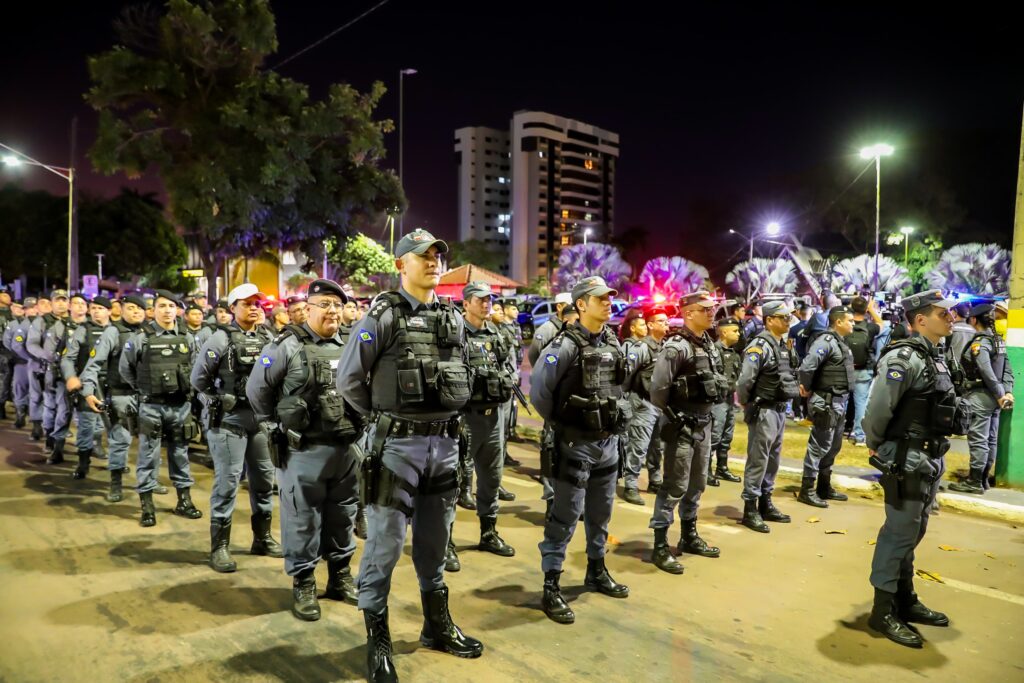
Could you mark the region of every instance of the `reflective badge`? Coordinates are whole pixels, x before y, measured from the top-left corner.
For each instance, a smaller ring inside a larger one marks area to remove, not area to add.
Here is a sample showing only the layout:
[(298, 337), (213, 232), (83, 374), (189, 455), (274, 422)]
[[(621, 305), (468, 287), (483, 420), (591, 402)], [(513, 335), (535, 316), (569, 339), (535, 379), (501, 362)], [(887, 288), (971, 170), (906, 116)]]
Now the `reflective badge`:
[(365, 343), (371, 343), (374, 339), (374, 335), (370, 332), (364, 329), (361, 329), (358, 336), (361, 341)]
[(265, 355), (260, 358), (260, 363), (265, 367), (271, 367), (273, 360), (271, 357)]
[(207, 356), (211, 359), (216, 359), (217, 355), (215, 351), (211, 350), (207, 350)]
[(893, 368), (888, 371), (887, 375), (887, 379), (891, 381), (900, 382), (904, 381), (905, 373), (901, 370)]
[(557, 364), (558, 359), (556, 355), (552, 354), (547, 354), (544, 359), (545, 364), (553, 365)]
[(179, 351), (182, 353), (188, 353), (188, 347), (186, 343), (181, 343), (179, 346)]

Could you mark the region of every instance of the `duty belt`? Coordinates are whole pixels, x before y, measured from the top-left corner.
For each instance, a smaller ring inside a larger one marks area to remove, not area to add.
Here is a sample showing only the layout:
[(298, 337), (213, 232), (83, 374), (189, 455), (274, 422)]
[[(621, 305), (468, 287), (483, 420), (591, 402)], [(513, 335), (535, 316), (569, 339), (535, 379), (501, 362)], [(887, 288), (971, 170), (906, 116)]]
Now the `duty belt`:
[(908, 448), (925, 452), (930, 457), (934, 459), (942, 457), (948, 449), (944, 448), (948, 445), (948, 439), (941, 437), (934, 437), (932, 438), (908, 438), (904, 440)]
[(391, 415), (391, 425), (387, 436), (398, 438), (414, 436), (448, 436), (454, 439), (457, 435), (461, 424), (461, 416), (455, 416), (446, 420), (430, 421), (418, 421), (398, 416)]
[(608, 438), (613, 435), (613, 432), (605, 430), (598, 431), (584, 430), (570, 426), (561, 426), (556, 429), (556, 435), (570, 441), (577, 441), (581, 440), (590, 441), (602, 440)]
[(140, 395), (140, 403), (145, 403), (161, 405), (179, 405), (188, 401), (188, 396), (183, 392), (176, 392), (171, 394), (159, 395), (154, 396), (148, 395)]
[(756, 402), (757, 408), (763, 408), (776, 411), (786, 411), (788, 402), (782, 401), (784, 402), (764, 402), (757, 398)]
[(465, 408), (465, 411), (474, 414), (488, 416), (495, 414), (498, 410), (501, 404), (489, 407), (481, 406), (474, 406), (470, 405)]

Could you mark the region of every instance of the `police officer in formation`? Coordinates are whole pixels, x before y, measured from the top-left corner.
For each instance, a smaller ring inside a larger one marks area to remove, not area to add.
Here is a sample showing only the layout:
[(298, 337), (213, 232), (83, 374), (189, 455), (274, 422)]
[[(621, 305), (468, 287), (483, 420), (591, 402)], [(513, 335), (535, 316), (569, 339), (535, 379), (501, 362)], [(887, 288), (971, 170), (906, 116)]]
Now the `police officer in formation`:
[(828, 329), (813, 338), (798, 371), (801, 397), (809, 399), (809, 417), (813, 424), (809, 437), (804, 461), (802, 481), (798, 501), (814, 507), (828, 508), (828, 500), (845, 501), (848, 497), (831, 487), (831, 468), (841, 448), (850, 394), (856, 381), (853, 353), (843, 339), (852, 333), (854, 321), (852, 312), (844, 306), (831, 308), (828, 314)]
[[(7, 419), (6, 402), (12, 398), (13, 368), (13, 352), (9, 351), (0, 340), (0, 415), (0, 419)], [(12, 299), (5, 287), (0, 286), (0, 339), (2, 340), (8, 326), (14, 322), (14, 314), (12, 310)]]
[(355, 324), (359, 320), (360, 312), (358, 302), (353, 299), (346, 293), (346, 301), (343, 309), (341, 313), (341, 319), (339, 327), (339, 335), (342, 339), (343, 343), (347, 343)]
[(243, 465), (247, 466), (253, 540), (250, 550), (251, 555), (283, 557), (282, 549), (271, 533), (274, 473), (266, 434), (260, 431), (246, 392), (247, 383), (264, 347), (272, 338), (256, 324), (256, 310), (260, 305), (262, 295), (254, 284), (245, 283), (233, 289), (227, 296), (235, 317), (231, 325), (219, 326), (199, 350), (190, 377), (192, 389), (200, 395), (206, 417), (207, 441), (214, 468), (214, 478), (210, 502), (211, 568), (223, 573), (236, 571), (237, 565), (230, 552), (232, 518)]
[(878, 364), (878, 373), (872, 386), (863, 425), (872, 464), (882, 472), (881, 482), (885, 497), (885, 521), (877, 537), (869, 580), (874, 588), (874, 602), (868, 625), (896, 643), (913, 648), (922, 648), (923, 638), (909, 623), (948, 627), (948, 617), (921, 604), (913, 588), (914, 551), (926, 533), (931, 506), (940, 485), (951, 434), (963, 433), (963, 413), (939, 342), (951, 334), (952, 322), (949, 310), (956, 302), (943, 298), (940, 290), (929, 290), (903, 299), (901, 305), (912, 328), (912, 337), (892, 342)]
[(13, 306), (14, 320), (4, 332), (4, 345), (13, 355), (12, 391), (16, 414), (14, 426), (19, 429), (24, 427), (27, 419), (33, 421), (33, 438), (37, 440), (41, 437), (41, 426), (37, 434), (36, 422), (32, 419), (31, 386), (33, 379), (31, 374), (32, 360), (27, 350), (27, 339), (30, 325), (38, 314), (37, 297), (26, 297), (21, 306), (21, 316), (18, 315), (17, 306)]
[[(509, 356), (508, 364), (515, 386), (521, 386), (520, 368), (526, 355), (522, 329), (518, 321), (518, 307), (514, 299), (509, 299), (501, 304), (505, 319), (501, 329), (512, 342), (512, 350)], [(518, 422), (519, 402), (513, 397), (506, 402), (503, 453), (503, 465), (509, 467), (517, 467), (522, 464), (509, 454), (508, 449), (508, 441), (519, 441), (515, 428)], [(515, 501), (516, 495), (499, 486), (498, 496), (501, 501)]]
[(661, 432), (665, 442), (664, 459), (664, 481), (657, 494), (649, 526), (654, 532), (653, 564), (660, 569), (672, 574), (682, 574), (684, 569), (668, 548), (667, 534), (673, 523), (676, 507), (680, 508), (681, 537), (676, 550), (712, 558), (720, 557), (720, 549), (709, 545), (697, 533), (697, 517), (700, 498), (706, 486), (708, 463), (711, 451), (712, 407), (724, 397), (728, 387), (721, 355), (708, 332), (712, 327), (717, 304), (707, 291), (698, 291), (682, 298), (679, 304), (685, 323), (683, 330), (667, 339), (656, 360), (651, 383), (651, 401), (663, 414), (666, 423)]
[(771, 301), (763, 304), (763, 330), (751, 339), (744, 350), (744, 359), (737, 385), (738, 398), (745, 411), (744, 416), (748, 429), (747, 458), (744, 469), (742, 498), (744, 502), (743, 524), (754, 531), (765, 533), (771, 531), (765, 521), (788, 523), (792, 519), (777, 509), (771, 499), (780, 462), (782, 442), (788, 402), (800, 396), (795, 373), (798, 365), (795, 352), (787, 347), (783, 339), (789, 328), (793, 309), (783, 301)]
[(711, 454), (715, 457), (709, 459), (707, 484), (711, 486), (720, 486), (719, 479), (735, 483), (740, 482), (741, 478), (730, 471), (728, 467), (728, 459), (734, 433), (735, 421), (735, 392), (743, 358), (737, 350), (741, 333), (739, 321), (734, 318), (723, 318), (716, 324), (717, 336), (715, 344), (722, 359), (723, 371), (727, 385), (726, 393), (712, 408)]
[[(121, 299), (121, 319), (107, 326), (89, 353), (89, 357), (79, 377), (82, 383), (81, 392), (88, 407), (94, 411), (107, 413), (110, 424), (108, 431), (109, 450), (107, 463), (110, 479), (109, 489), (105, 499), (109, 502), (120, 502), (123, 498), (122, 479), (128, 468), (127, 461), (129, 448), (138, 429), (138, 398), (133, 385), (120, 374), (120, 357), (130, 338), (140, 330), (145, 318), (145, 300), (139, 295), (127, 295)], [(160, 490), (159, 483), (154, 491)]]
[[(62, 338), (69, 318), (69, 296), (66, 290), (56, 289), (51, 292), (48, 302), (50, 310), (35, 318), (29, 328), (26, 348), (32, 360), (30, 364), (31, 379), (30, 414), (39, 415), (34, 419), (33, 438), (39, 433), (45, 435), (48, 453), (47, 464), (57, 464), (63, 462), (64, 437), (67, 433), (64, 428), (69, 419), (68, 405), (64, 399), (64, 390), (57, 376), (59, 361), (57, 345)], [(59, 441), (54, 434), (61, 435)]]
[(361, 497), (367, 506), (368, 536), (358, 576), (359, 606), (364, 613), (368, 644), (367, 653), (368, 676), (373, 681), (396, 681), (388, 619), (388, 599), (392, 573), (401, 556), (408, 524), (412, 525), (412, 559), (419, 581), (424, 617), (420, 641), (426, 647), (468, 658), (480, 657), (484, 647), (479, 641), (464, 634), (451, 619), (444, 576), (445, 559), (458, 489), (458, 436), (462, 425), (459, 413), (471, 397), (463, 318), (451, 304), (441, 302), (434, 293), (440, 278), (440, 255), (448, 251), (447, 244), (420, 228), (403, 237), (394, 247), (401, 288), (378, 295), (343, 351), (337, 382), (339, 394), (371, 423), (364, 438), (366, 455), (361, 472)]
[(166, 441), (170, 479), (177, 492), (178, 501), (173, 513), (191, 519), (199, 519), (202, 515), (191, 500), (190, 490), (193, 484), (188, 456), (188, 443), (199, 430), (190, 413), (191, 386), (189, 378), (195, 351), (193, 336), (179, 331), (176, 320), (179, 303), (173, 294), (164, 290), (156, 290), (154, 300), (153, 319), (143, 324), (140, 330), (129, 337), (121, 353), (118, 365), (119, 374), (139, 395), (138, 417), (139, 447), (136, 475), (141, 507), (140, 526), (149, 527), (156, 525), (156, 513), (152, 497), (157, 484), (162, 444)]
[(544, 349), (531, 375), (531, 400), (538, 413), (552, 425), (554, 444), (551, 463), (542, 463), (542, 471), (552, 479), (554, 499), (545, 520), (544, 537), (539, 545), (544, 575), (543, 610), (556, 623), (572, 624), (576, 618), (561, 592), (560, 578), (567, 548), (582, 514), (587, 544), (586, 586), (614, 598), (628, 598), (629, 588), (613, 580), (605, 564), (606, 545), (620, 463), (618, 442), (632, 415), (625, 391), (632, 379), (627, 360), (612, 329), (606, 324), (611, 316), (611, 298), (618, 293), (597, 276), (581, 279), (571, 292), (580, 316), (579, 322), (565, 329)]
[[(271, 449), (270, 454), (276, 467), (281, 498), (281, 523), (286, 573), (293, 578), (293, 616), (304, 621), (317, 621), (321, 615), (314, 572), (321, 558), (327, 560), (328, 576), (324, 598), (356, 605), (357, 596), (350, 565), (356, 547), (353, 533), (358, 499), (356, 451), (351, 447), (362, 428), (363, 419), (347, 407), (336, 387), (343, 344), (338, 332), (346, 297), (338, 283), (327, 279), (313, 280), (308, 289), (308, 319), (302, 326), (289, 325), (262, 352), (251, 373), (245, 391)], [(245, 289), (240, 294), (255, 295)]]
[(290, 324), (300, 326), (307, 321), (307, 305), (305, 297), (299, 296), (290, 296), (286, 301)]
[(966, 404), (970, 407), (970, 426), (967, 434), (970, 456), (970, 473), (966, 481), (951, 483), (950, 490), (981, 495), (990, 485), (990, 475), (995, 463), (998, 438), (1000, 411), (1012, 408), (1014, 377), (1006, 351), (1006, 343), (995, 331), (994, 306), (989, 303), (975, 305), (969, 312), (968, 319), (975, 334), (963, 345), (959, 356), (965, 377)]
[(645, 504), (639, 493), (639, 476), (644, 466), (652, 438), (661, 438), (653, 433), (662, 411), (651, 403), (651, 382), (657, 357), (668, 330), (667, 315), (660, 309), (649, 309), (644, 315), (637, 318), (631, 323), (631, 336), (624, 341), (623, 350), (636, 373), (629, 396), (634, 416), (628, 426), (628, 433), (623, 437), (625, 441), (623, 470), (624, 476), (622, 497), (626, 502), (637, 505)]
[(76, 479), (84, 479), (88, 472), (94, 449), (101, 439), (105, 424), (102, 415), (88, 409), (83, 400), (81, 392), (83, 387), (81, 376), (97, 344), (108, 326), (111, 303), (107, 297), (96, 296), (88, 305), (90, 319), (70, 330), (68, 336), (60, 363), (66, 390), (73, 404), (77, 409), (76, 449), (78, 458), (78, 464), (72, 476)]

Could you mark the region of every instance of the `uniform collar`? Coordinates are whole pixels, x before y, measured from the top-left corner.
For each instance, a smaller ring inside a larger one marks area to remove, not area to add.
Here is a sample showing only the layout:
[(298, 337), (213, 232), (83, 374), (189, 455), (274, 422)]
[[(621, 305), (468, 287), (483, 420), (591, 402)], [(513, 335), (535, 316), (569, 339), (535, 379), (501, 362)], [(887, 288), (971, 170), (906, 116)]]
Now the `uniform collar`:
[(304, 322), (302, 327), (311, 337), (316, 343), (320, 343), (324, 341), (331, 341), (340, 344), (341, 340), (337, 333), (330, 337), (323, 337), (311, 329), (308, 323)]
[(597, 341), (603, 336), (604, 328), (595, 333), (592, 332), (586, 328), (578, 321), (572, 327), (592, 341)]
[(233, 320), (231, 324), (231, 327), (246, 336), (257, 336), (259, 329), (260, 325), (254, 325), (248, 332), (244, 330), (238, 325), (237, 321)]
[(432, 294), (432, 298), (431, 302), (425, 304), (412, 296), (403, 287), (399, 287), (398, 291), (401, 296), (409, 303), (412, 308), (413, 312), (415, 312), (421, 308), (431, 310), (435, 308), (438, 302), (436, 294)]
[(147, 322), (157, 335), (167, 334), (172, 335), (177, 335), (179, 332), (177, 326), (173, 327), (169, 330), (165, 329), (158, 324), (155, 320)]

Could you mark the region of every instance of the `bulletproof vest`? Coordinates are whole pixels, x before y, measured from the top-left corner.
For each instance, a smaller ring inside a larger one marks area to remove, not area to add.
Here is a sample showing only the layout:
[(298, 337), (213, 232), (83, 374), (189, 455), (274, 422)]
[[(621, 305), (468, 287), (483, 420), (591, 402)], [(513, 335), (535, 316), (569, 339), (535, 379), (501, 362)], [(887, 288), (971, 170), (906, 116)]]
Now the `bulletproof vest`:
[(973, 351), (973, 347), (987, 339), (992, 343), (990, 358), (993, 374), (1001, 383), (1006, 363), (1006, 344), (1002, 337), (988, 331), (983, 331), (975, 334), (963, 349), (961, 365), (965, 376), (965, 390), (972, 390), (984, 386), (983, 378), (977, 364), (977, 357)]
[(689, 412), (707, 412), (710, 406), (725, 398), (728, 387), (722, 358), (716, 345), (706, 333), (697, 338), (689, 329), (685, 329), (679, 334), (672, 337), (667, 344), (688, 344), (692, 351), (691, 355), (679, 364), (676, 376), (671, 384), (668, 405), (676, 411)]
[(649, 336), (641, 339), (628, 339), (623, 345), (623, 352), (629, 357), (632, 351), (632, 347), (642, 345), (648, 347), (648, 360), (642, 366), (638, 366), (633, 384), (632, 391), (645, 400), (650, 400), (649, 389), (653, 376), (655, 361), (661, 345)]
[(518, 322), (512, 321), (502, 323), (503, 327), (508, 333), (511, 346), (514, 350), (517, 365), (522, 363), (524, 355), (522, 331)]
[(834, 393), (848, 393), (855, 382), (854, 358), (852, 352), (839, 335), (829, 332), (823, 332), (822, 337), (830, 342), (834, 342), (841, 351), (842, 358), (837, 359), (830, 346), (823, 363), (818, 367), (813, 380), (813, 389), (819, 391), (830, 391)]
[(190, 390), (191, 353), (187, 334), (175, 329), (174, 334), (162, 334), (158, 336), (154, 328), (155, 324), (151, 322), (143, 326), (144, 337), (142, 348), (138, 350), (137, 382), (139, 391), (142, 395), (150, 397), (163, 397), (188, 394)]
[(97, 325), (91, 321), (87, 321), (83, 326), (85, 329), (85, 337), (80, 347), (74, 364), (76, 376), (80, 376), (91, 356), (91, 352), (95, 347), (100, 338), (101, 338), (106, 327)]
[(927, 342), (916, 336), (894, 342), (887, 347), (886, 354), (895, 353), (908, 363), (912, 355), (916, 354), (924, 360), (924, 383), (922, 387), (916, 387), (912, 377), (904, 377), (903, 382), (911, 382), (893, 412), (893, 416), (886, 428), (885, 437), (890, 440), (901, 440), (909, 437), (926, 438), (945, 437), (962, 431), (958, 427), (957, 399), (950, 373), (938, 347), (929, 348)]
[(264, 346), (270, 341), (270, 337), (257, 326), (253, 335), (247, 335), (235, 324), (218, 326), (216, 327), (227, 334), (229, 342), (227, 353), (218, 366), (219, 393), (235, 396), (239, 402), (246, 402), (246, 384), (252, 369), (259, 357)]
[[(49, 350), (59, 355), (63, 349), (63, 334), (67, 327), (67, 323), (71, 323), (69, 315), (64, 318), (59, 318), (51, 313), (47, 313), (42, 316), (43, 322), (43, 327), (40, 344), (44, 348)], [(48, 337), (48, 333), (54, 330), (60, 323), (61, 327), (52, 337)]]
[[(408, 301), (399, 292), (386, 292), (381, 294), (371, 307), (370, 314), (378, 320), (388, 308), (393, 312), (394, 334), (378, 357), (371, 373), (371, 396), (373, 408), (382, 411), (409, 414), (447, 413), (453, 416), (470, 398), (470, 371), (461, 358), (461, 343), (458, 324), (458, 314), (451, 304), (439, 302), (433, 307), (420, 307), (414, 312)], [(362, 331), (356, 334), (370, 334)]]
[(766, 331), (756, 335), (755, 340), (760, 340), (759, 344), (766, 345), (772, 349), (775, 361), (763, 365), (755, 383), (754, 392), (755, 397), (765, 402), (783, 402), (799, 396), (799, 387), (795, 373), (797, 363), (795, 352), (780, 345), (770, 333)]
[(351, 335), (354, 325), (354, 323), (351, 325), (340, 324), (337, 333), (341, 340), (343, 345), (347, 344)]
[(556, 338), (567, 337), (573, 341), (577, 348), (576, 362), (568, 368), (556, 390), (556, 404), (560, 423), (590, 432), (617, 432), (624, 426), (620, 424), (622, 417), (618, 404), (627, 372), (627, 361), (612, 330), (607, 326), (596, 341), (592, 341), (588, 332), (577, 324), (563, 329)]
[(354, 423), (346, 411), (346, 405), (336, 388), (337, 370), (343, 346), (332, 342), (322, 342), (303, 327), (289, 324), (275, 340), (277, 344), (289, 335), (294, 335), (301, 343), (300, 355), (303, 371), (302, 383), (285, 395), (299, 397), (305, 402), (308, 413), (308, 426), (301, 431), (308, 439), (321, 440), (340, 435), (347, 436), (356, 432)]
[(122, 321), (117, 321), (111, 324), (118, 330), (118, 340), (116, 344), (110, 351), (107, 358), (106, 371), (106, 382), (108, 387), (115, 389), (130, 390), (131, 386), (121, 377), (119, 370), (119, 360), (123, 349), (130, 336), (139, 330), (138, 326), (132, 326)]
[(485, 407), (499, 404), (512, 399), (512, 380), (501, 364), (509, 357), (508, 339), (489, 321), (484, 321), (483, 327), (475, 331), (466, 326), (468, 362), (473, 378), (472, 391), (469, 403), (477, 407)]
[(736, 351), (735, 347), (726, 347), (720, 342), (715, 343), (722, 358), (723, 368), (723, 373), (727, 382), (729, 393), (735, 392), (739, 375), (741, 370), (742, 356)]

